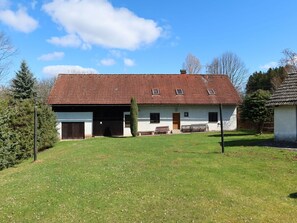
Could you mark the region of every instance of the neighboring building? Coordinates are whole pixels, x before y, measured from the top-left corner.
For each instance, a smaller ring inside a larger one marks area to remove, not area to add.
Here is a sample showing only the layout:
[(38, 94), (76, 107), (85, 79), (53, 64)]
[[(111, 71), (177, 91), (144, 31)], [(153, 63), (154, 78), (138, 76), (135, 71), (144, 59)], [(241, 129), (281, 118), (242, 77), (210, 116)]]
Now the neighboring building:
[(275, 92), (272, 96), (267, 104), (269, 106), (274, 106), (274, 133), (276, 141), (292, 141), (297, 142), (297, 74), (290, 74)]
[(88, 75), (64, 74), (58, 76), (47, 102), (51, 105), (57, 116), (59, 134), (61, 139), (74, 138), (83, 138), (95, 136), (112, 135), (130, 136), (129, 120), (130, 102), (131, 97), (135, 97), (138, 104), (139, 110), (138, 131), (153, 131), (159, 126), (168, 126), (171, 131), (180, 130), (182, 125), (201, 124), (207, 124), (209, 131), (215, 131), (220, 130), (220, 124), (218, 115), (219, 111), (219, 104), (223, 104), (223, 118), (225, 130), (236, 130), (237, 126), (237, 106), (241, 99), (229, 79), (226, 75), (198, 75), (176, 74), (165, 74), (105, 75), (92, 74)]

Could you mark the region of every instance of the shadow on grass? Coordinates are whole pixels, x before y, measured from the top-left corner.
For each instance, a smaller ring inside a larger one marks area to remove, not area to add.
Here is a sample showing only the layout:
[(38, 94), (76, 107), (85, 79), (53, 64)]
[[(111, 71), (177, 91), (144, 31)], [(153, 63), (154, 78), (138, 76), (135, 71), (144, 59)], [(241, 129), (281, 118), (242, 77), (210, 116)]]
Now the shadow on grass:
[(221, 154), (221, 152), (215, 151), (208, 151), (204, 152), (203, 150), (203, 152), (199, 151), (192, 151), (178, 150), (173, 150), (175, 151), (171, 151), (175, 153), (190, 154)]
[(297, 192), (293, 193), (292, 193), (288, 195), (288, 197), (293, 199), (297, 199)]
[[(224, 135), (226, 137), (230, 137), (243, 136), (247, 136), (256, 135), (256, 133), (252, 131), (247, 131), (243, 132), (225, 132)], [(207, 137), (221, 137), (221, 134), (215, 133), (217, 134), (210, 135)]]
[(246, 146), (250, 146), (269, 147), (283, 149), (289, 149), (297, 151), (297, 143), (291, 142), (277, 142), (272, 139), (249, 139), (235, 140), (231, 140), (229, 141), (225, 139), (224, 145), (227, 147)]
[(273, 142), (273, 140), (267, 139), (243, 139), (239, 140), (230, 140), (232, 141), (225, 140), (224, 145), (228, 147), (232, 147), (245, 146), (265, 146), (267, 144), (271, 144), (270, 140), (271, 141)]

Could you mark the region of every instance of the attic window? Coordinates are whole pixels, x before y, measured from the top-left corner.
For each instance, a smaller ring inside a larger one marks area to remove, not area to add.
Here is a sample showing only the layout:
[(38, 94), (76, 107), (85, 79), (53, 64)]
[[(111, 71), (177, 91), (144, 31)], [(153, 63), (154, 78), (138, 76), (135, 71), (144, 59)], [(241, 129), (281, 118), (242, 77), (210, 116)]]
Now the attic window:
[(160, 95), (160, 90), (158, 88), (154, 88), (151, 90), (152, 94), (153, 95)]
[(183, 89), (177, 88), (179, 89), (174, 90), (176, 91), (176, 95), (184, 95), (184, 93)]
[(211, 95), (215, 95), (216, 93), (214, 89), (207, 89), (208, 94)]

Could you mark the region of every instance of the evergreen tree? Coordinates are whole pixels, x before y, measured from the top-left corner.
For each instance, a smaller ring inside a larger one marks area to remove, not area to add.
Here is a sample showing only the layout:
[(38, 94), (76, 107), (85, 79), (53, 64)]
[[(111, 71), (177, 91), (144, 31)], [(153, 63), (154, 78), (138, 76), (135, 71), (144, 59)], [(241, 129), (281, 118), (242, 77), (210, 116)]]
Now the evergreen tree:
[(20, 70), (16, 72), (16, 76), (12, 81), (11, 88), (11, 92), (14, 99), (18, 99), (22, 100), (24, 99), (33, 98), (34, 92), (35, 79), (28, 66), (26, 62), (24, 61), (22, 61), (20, 68)]
[(250, 76), (246, 85), (246, 93), (249, 94), (253, 93), (260, 89), (263, 90), (270, 91), (271, 93), (275, 91), (279, 86), (287, 75), (285, 70), (284, 67), (279, 67), (277, 68), (271, 68), (266, 72), (256, 72), (254, 73)]
[(0, 99), (0, 153), (0, 170), (10, 167), (20, 162), (17, 159), (17, 157), (20, 153), (20, 148), (18, 140), (15, 132), (13, 132), (10, 126), (12, 116), (16, 115), (14, 114), (16, 113), (12, 110), (6, 108), (8, 108), (8, 101)]
[(56, 116), (54, 112), (52, 111), (51, 107), (46, 104), (42, 103), (38, 103), (37, 116), (38, 121), (37, 138), (37, 146), (39, 151), (42, 150), (49, 148), (54, 146), (58, 139), (57, 137), (56, 120)]
[[(23, 100), (13, 100), (15, 101), (7, 100), (0, 100), (0, 170), (14, 165), (32, 156), (34, 139), (34, 101), (31, 99), (25, 99)], [(37, 102), (37, 122), (38, 120), (37, 129), (37, 147), (38, 151), (52, 147), (57, 140), (56, 118), (54, 113), (48, 105)]]
[(130, 115), (131, 118), (130, 123), (130, 128), (132, 136), (135, 137), (137, 136), (138, 126), (138, 106), (135, 98), (131, 98)]
[(241, 117), (248, 120), (252, 121), (257, 127), (257, 131), (261, 134), (263, 129), (264, 123), (265, 122), (273, 119), (273, 109), (270, 107), (266, 107), (266, 103), (269, 99), (271, 95), (269, 91), (265, 91), (260, 89), (255, 92), (246, 96), (241, 106)]

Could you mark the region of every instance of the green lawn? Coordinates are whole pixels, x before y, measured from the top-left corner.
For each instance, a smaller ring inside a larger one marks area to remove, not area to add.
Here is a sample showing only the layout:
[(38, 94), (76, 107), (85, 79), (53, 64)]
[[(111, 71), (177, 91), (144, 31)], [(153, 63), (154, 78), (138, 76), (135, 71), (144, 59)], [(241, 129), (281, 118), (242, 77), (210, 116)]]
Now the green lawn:
[(219, 133), (208, 133), (131, 138), (96, 138), (80, 141), (68, 141), (60, 142), (53, 148), (39, 154), (38, 162), (33, 163), (30, 159), (15, 167), (0, 172), (0, 222), (293, 222), (297, 222), (297, 152), (262, 146), (264, 141), (271, 140), (272, 135), (265, 135), (257, 136), (244, 132), (228, 132), (225, 137), (226, 143), (225, 154), (221, 154)]

